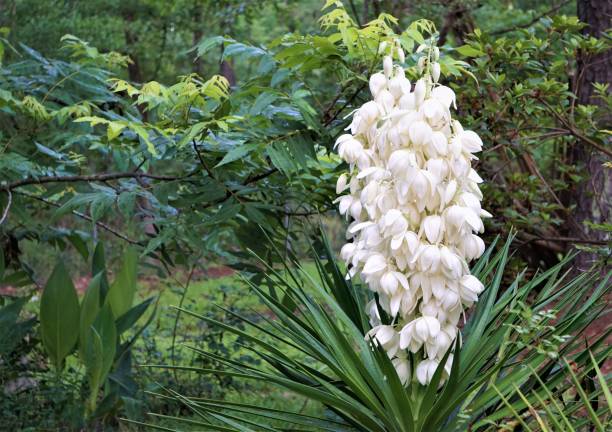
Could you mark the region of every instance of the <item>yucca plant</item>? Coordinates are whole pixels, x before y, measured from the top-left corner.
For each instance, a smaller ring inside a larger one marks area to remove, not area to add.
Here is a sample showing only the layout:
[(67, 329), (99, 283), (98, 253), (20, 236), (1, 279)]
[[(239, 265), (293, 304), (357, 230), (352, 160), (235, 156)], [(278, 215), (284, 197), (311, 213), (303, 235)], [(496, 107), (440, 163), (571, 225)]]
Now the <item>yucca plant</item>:
[[(261, 284), (246, 276), (244, 280), (273, 314), (261, 315), (257, 321), (225, 310), (243, 322), (245, 330), (187, 310), (182, 311), (244, 339), (252, 353), (263, 360), (259, 366), (198, 351), (219, 366), (213, 369), (176, 367), (196, 373), (222, 375), (272, 384), (322, 404), (330, 414), (323, 418), (247, 404), (185, 396), (167, 389), (167, 393), (159, 396), (178, 399), (192, 410), (193, 418), (170, 418), (202, 429), (228, 431), (291, 430), (435, 431), (496, 430), (516, 415), (526, 424), (537, 424), (538, 415), (532, 406), (547, 398), (564, 417), (579, 415), (575, 408), (559, 405), (559, 394), (581, 376), (591, 375), (610, 353), (604, 342), (609, 332), (585, 343), (581, 335), (585, 328), (606, 310), (601, 301), (608, 288), (609, 274), (602, 278), (598, 272), (588, 272), (571, 279), (568, 268), (573, 256), (568, 257), (555, 266), (528, 279), (521, 273), (508, 283), (504, 274), (510, 255), (511, 238), (502, 245), (491, 245), (472, 270), (487, 287), (480, 300), (468, 314), (467, 321), (461, 330), (462, 348), (456, 341), (451, 373), (447, 381), (442, 382), (443, 366), (438, 367), (429, 385), (423, 386), (414, 377), (403, 386), (387, 354), (364, 338), (370, 327), (362, 307), (368, 295), (361, 287), (346, 279), (322, 233), (322, 247), (312, 249), (319, 278), (311, 276), (296, 259), (290, 259), (281, 270), (268, 265)], [(584, 412), (583, 422), (576, 421), (575, 425), (592, 425), (599, 429), (609, 412), (609, 405)], [(609, 394), (606, 379), (600, 376), (592, 395)], [(565, 361), (570, 362), (576, 372), (568, 370)]]
[[(606, 378), (600, 369), (594, 357), (590, 355), (592, 368), (592, 372), (575, 372), (572, 365), (564, 358), (564, 365), (568, 378), (558, 386), (552, 386), (544, 382), (534, 370), (532, 376), (540, 385), (526, 394), (515, 386), (515, 395), (521, 399), (514, 403), (500, 393), (502, 400), (508, 409), (512, 412), (513, 422), (522, 426), (525, 431), (539, 431), (543, 432), (593, 430), (602, 431), (611, 429), (612, 398)], [(523, 415), (519, 413), (523, 408), (527, 408)]]

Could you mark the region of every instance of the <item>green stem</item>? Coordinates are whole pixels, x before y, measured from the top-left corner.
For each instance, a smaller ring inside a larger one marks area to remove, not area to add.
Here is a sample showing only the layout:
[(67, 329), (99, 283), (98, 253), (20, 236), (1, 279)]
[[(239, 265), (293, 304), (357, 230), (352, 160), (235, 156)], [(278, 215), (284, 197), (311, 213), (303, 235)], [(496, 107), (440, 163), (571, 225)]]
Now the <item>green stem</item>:
[[(178, 308), (174, 324), (172, 336), (171, 353), (172, 365), (176, 367), (175, 350), (175, 344), (177, 331), (182, 307), (187, 294), (194, 271), (196, 266), (194, 264), (191, 268), (188, 278), (185, 285), (180, 299)], [(177, 371), (178, 370), (174, 369), (175, 380), (177, 380)]]

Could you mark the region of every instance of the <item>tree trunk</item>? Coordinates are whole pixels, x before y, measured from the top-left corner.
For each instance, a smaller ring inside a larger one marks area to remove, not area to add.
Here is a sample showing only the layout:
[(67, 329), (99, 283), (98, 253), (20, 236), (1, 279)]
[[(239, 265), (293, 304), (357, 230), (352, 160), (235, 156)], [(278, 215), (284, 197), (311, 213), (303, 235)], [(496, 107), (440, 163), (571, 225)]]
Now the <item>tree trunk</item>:
[[(574, 146), (572, 153), (573, 163), (582, 165), (585, 179), (576, 189), (573, 202), (576, 206), (574, 216), (577, 221), (582, 227), (583, 232), (576, 232), (578, 228), (573, 228), (576, 237), (583, 237), (590, 240), (605, 240), (609, 239), (609, 233), (589, 228), (584, 222), (589, 221), (596, 223), (612, 222), (612, 170), (603, 165), (606, 159), (603, 154), (578, 141)], [(593, 83), (607, 83), (612, 84), (612, 49), (600, 54), (588, 57), (578, 56), (578, 77), (581, 77), (575, 88), (579, 104), (588, 105), (601, 105), (601, 101), (595, 97)], [(587, 25), (582, 32), (595, 37), (599, 37), (611, 26), (612, 18), (612, 2), (608, 0), (577, 0), (578, 18)], [(593, 254), (584, 253), (577, 259), (577, 266), (580, 271), (589, 267), (597, 257)], [(605, 113), (602, 122), (598, 125), (600, 129), (611, 129), (612, 113)]]

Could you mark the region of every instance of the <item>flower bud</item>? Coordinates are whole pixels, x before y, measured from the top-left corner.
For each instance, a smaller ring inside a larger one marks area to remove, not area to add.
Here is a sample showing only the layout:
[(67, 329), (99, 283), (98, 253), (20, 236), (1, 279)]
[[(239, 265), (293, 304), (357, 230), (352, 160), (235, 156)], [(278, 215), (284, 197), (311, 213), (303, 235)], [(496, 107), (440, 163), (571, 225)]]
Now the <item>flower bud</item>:
[(468, 152), (472, 153), (481, 152), (483, 143), (479, 136), (473, 131), (462, 131), (458, 136), (463, 147)]
[(440, 64), (438, 63), (432, 63), (431, 65), (431, 69), (432, 79), (434, 83), (437, 83), (439, 81), (441, 69), (440, 68)]
[(390, 80), (389, 89), (391, 93), (396, 99), (400, 99), (404, 94), (410, 94), (410, 84), (409, 80), (404, 77), (400, 76), (396, 76)]
[(403, 50), (399, 44), (398, 43), (397, 51), (398, 59), (400, 63), (404, 63), (405, 61), (405, 54)]
[(380, 107), (382, 112), (388, 115), (392, 112), (395, 103), (395, 99), (391, 92), (387, 90), (381, 90), (378, 95), (376, 100)]
[(416, 373), (417, 379), (421, 385), (426, 385), (430, 383), (437, 369), (439, 362), (429, 359), (427, 359), (420, 362), (416, 369)]
[(370, 91), (373, 97), (376, 98), (382, 89), (383, 90), (387, 85), (387, 79), (383, 73), (377, 73), (372, 75), (369, 81), (369, 85)]
[(391, 77), (393, 66), (393, 62), (391, 57), (389, 56), (385, 56), (383, 60), (383, 68), (385, 76), (389, 79)]
[(415, 97), (415, 102), (418, 107), (424, 100), (426, 91), (426, 85), (424, 80), (422, 79), (421, 79), (416, 82), (414, 91)]
[(440, 57), (440, 52), (438, 47), (433, 47), (433, 59), (434, 61), (438, 61)]
[(359, 109), (358, 114), (367, 124), (370, 124), (377, 120), (380, 113), (379, 108), (377, 102), (371, 101), (365, 104)]
[(392, 361), (394, 367), (402, 384), (405, 385), (410, 381), (411, 377), (411, 368), (410, 361), (406, 358), (394, 358)]
[(385, 257), (379, 253), (375, 253), (370, 256), (367, 260), (362, 273), (367, 274), (371, 274), (379, 272), (387, 268), (387, 263)]
[(346, 173), (345, 173), (338, 177), (336, 188), (336, 193), (339, 194), (343, 192), (346, 189), (347, 185), (347, 177)]
[(452, 105), (456, 108), (455, 101), (456, 103), (456, 97), (454, 91), (448, 87), (444, 86), (436, 86), (432, 91), (432, 98), (433, 98), (441, 102), (444, 106), (448, 108)]
[(423, 73), (425, 67), (425, 63), (427, 59), (424, 57), (420, 57), (418, 61), (417, 62), (417, 70), (419, 74)]
[(422, 226), (424, 230), (425, 235), (428, 241), (433, 244), (439, 242), (441, 239), (443, 232), (442, 218), (438, 215), (431, 215), (426, 217), (423, 221)]

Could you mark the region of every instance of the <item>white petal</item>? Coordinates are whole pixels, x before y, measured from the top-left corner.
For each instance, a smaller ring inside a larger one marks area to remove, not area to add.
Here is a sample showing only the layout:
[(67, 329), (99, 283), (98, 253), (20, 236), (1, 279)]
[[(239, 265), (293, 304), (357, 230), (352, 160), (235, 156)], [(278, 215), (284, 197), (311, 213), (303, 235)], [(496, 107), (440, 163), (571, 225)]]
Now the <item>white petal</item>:
[(385, 257), (380, 254), (373, 254), (367, 259), (366, 263), (362, 272), (365, 274), (370, 274), (378, 272), (383, 270), (387, 267), (387, 263)]
[(370, 91), (373, 97), (376, 98), (380, 91), (385, 88), (387, 84), (387, 80), (383, 73), (376, 73), (371, 76), (369, 81), (369, 85)]

